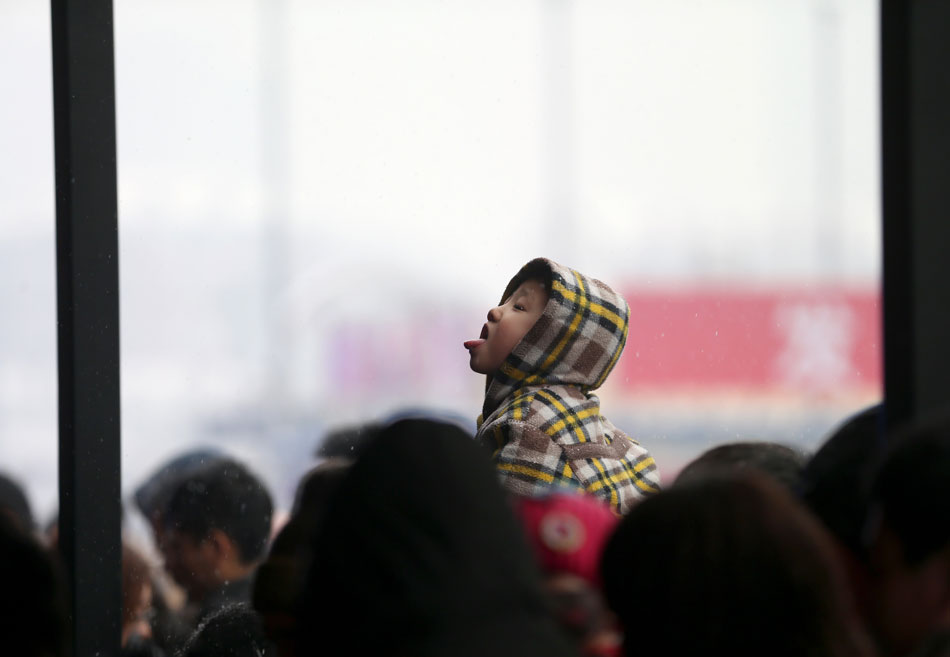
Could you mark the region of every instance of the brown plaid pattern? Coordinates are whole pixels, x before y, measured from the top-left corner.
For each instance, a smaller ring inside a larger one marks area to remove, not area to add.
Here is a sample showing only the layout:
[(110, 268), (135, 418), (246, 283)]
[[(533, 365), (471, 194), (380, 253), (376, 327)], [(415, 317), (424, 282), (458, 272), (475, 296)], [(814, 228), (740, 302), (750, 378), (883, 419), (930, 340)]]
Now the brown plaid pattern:
[(552, 272), (552, 293), (540, 319), (515, 348), (500, 369), (490, 377), (477, 436), (493, 450), (493, 456), (506, 487), (520, 494), (532, 495), (553, 487), (579, 488), (607, 500), (618, 513), (625, 513), (637, 499), (660, 490), (657, 466), (647, 451), (601, 416), (598, 398), (590, 392), (601, 385), (620, 357), (627, 335), (629, 309), (623, 298), (601, 282), (545, 259), (536, 259), (511, 280), (514, 284), (525, 270), (543, 264)]

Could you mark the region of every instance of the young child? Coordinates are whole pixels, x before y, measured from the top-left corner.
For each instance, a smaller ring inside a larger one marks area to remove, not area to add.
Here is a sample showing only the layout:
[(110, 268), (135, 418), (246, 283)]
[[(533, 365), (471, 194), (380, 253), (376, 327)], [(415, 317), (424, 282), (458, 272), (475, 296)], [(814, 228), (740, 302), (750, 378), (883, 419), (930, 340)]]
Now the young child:
[(558, 486), (584, 490), (606, 500), (617, 514), (626, 513), (639, 498), (659, 491), (659, 478), (654, 460), (644, 448), (624, 434), (600, 414), (599, 399), (590, 392), (601, 386), (620, 356), (627, 336), (629, 309), (624, 299), (604, 284), (542, 257), (528, 262), (509, 283), (498, 306), (490, 310), (479, 339), (465, 341), (473, 371), (487, 375), (485, 401), (478, 422), (477, 438), (493, 449), (493, 458), (508, 490), (530, 496)]

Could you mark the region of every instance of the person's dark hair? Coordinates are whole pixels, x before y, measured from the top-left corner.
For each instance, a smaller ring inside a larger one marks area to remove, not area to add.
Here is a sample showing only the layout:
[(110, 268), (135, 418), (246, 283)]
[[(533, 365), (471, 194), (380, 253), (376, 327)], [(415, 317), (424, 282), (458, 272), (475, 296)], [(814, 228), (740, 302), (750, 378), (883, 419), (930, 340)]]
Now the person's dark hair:
[(806, 458), (804, 453), (789, 446), (772, 442), (737, 442), (720, 445), (709, 449), (687, 465), (679, 474), (674, 485), (681, 485), (705, 476), (711, 472), (752, 470), (771, 477), (796, 495), (801, 485), (801, 477)]
[(519, 525), (487, 454), (459, 426), (428, 420), (404, 420), (385, 427), (339, 483), (310, 545), (311, 563), (296, 612), (297, 649), (300, 654), (445, 655), (543, 656), (553, 657), (570, 653), (567, 638), (561, 635), (542, 599), (540, 576)]
[(0, 473), (0, 510), (5, 512), (18, 523), (21, 528), (26, 531), (32, 531), (35, 527), (35, 522), (27, 496), (22, 486), (16, 481), (7, 475)]
[(324, 511), (332, 494), (343, 479), (354, 461), (346, 458), (331, 458), (314, 467), (303, 476), (299, 482), (291, 512), (291, 521), (299, 521), (308, 522)]
[(171, 496), (181, 482), (213, 464), (225, 460), (226, 456), (214, 448), (200, 448), (179, 454), (161, 466), (148, 477), (133, 493), (133, 501), (141, 513), (148, 519), (154, 519), (165, 509)]
[(543, 258), (536, 258), (524, 265), (508, 284), (501, 298), (501, 303), (503, 303), (513, 294), (522, 283), (529, 280), (536, 280), (542, 282), (545, 288), (546, 293), (550, 296), (552, 291), (553, 281), (553, 275), (550, 265)]
[(200, 624), (181, 650), (180, 657), (276, 657), (276, 649), (265, 637), (260, 619), (246, 604), (234, 604), (223, 607)]
[(344, 459), (331, 459), (315, 467), (304, 476), (299, 485), (290, 518), (273, 541), (268, 556), (258, 568), (254, 582), (252, 597), (253, 608), (262, 617), (265, 632), (276, 644), (292, 639), (293, 616), (303, 583), (303, 578), (309, 566), (310, 545), (328, 505), (330, 497), (344, 479), (352, 462)]
[(321, 442), (315, 454), (316, 457), (324, 459), (356, 459), (372, 441), (381, 429), (383, 425), (373, 422), (369, 422), (338, 427), (328, 432)]
[(782, 487), (760, 473), (750, 472), (714, 475), (663, 491), (637, 505), (623, 520), (607, 546), (601, 564), (607, 600), (627, 630), (624, 648), (627, 655), (655, 654), (753, 657), (847, 656), (864, 654), (865, 645), (833, 547), (820, 526)]
[(206, 467), (180, 483), (170, 498), (164, 514), (164, 525), (197, 540), (204, 540), (214, 528), (220, 530), (234, 542), (244, 563), (251, 563), (263, 556), (270, 534), (273, 506), (270, 494), (262, 482), (244, 466), (236, 461), (228, 459)]
[(32, 536), (16, 525), (12, 519), (0, 514), (0, 593), (0, 635), (4, 654), (32, 657), (61, 657), (69, 653), (67, 625), (68, 609), (64, 576), (58, 560)]
[(850, 417), (834, 430), (805, 466), (802, 476), (801, 499), (831, 533), (856, 557), (865, 561), (867, 553), (865, 530), (867, 522), (872, 471), (881, 457), (884, 437), (884, 405), (878, 404), (861, 411)]
[(950, 544), (950, 415), (941, 414), (918, 421), (895, 433), (891, 440), (891, 445), (873, 480), (871, 491), (872, 507), (879, 510), (882, 521), (895, 533), (902, 546), (904, 559), (908, 565), (916, 565)]

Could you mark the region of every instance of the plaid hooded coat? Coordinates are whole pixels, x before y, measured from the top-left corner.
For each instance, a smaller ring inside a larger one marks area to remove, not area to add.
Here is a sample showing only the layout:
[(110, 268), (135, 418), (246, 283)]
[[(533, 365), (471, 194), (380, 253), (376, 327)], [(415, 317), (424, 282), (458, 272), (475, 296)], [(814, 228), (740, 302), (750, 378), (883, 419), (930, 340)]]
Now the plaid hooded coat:
[(549, 260), (538, 258), (526, 264), (505, 288), (502, 304), (525, 279), (550, 275), (550, 296), (540, 318), (486, 382), (486, 395), (476, 437), (492, 450), (494, 461), (506, 488), (521, 495), (534, 495), (556, 486), (580, 489), (606, 500), (617, 513), (626, 513), (639, 498), (659, 491), (659, 478), (655, 462), (647, 451), (601, 415), (599, 399), (591, 392), (601, 386), (619, 358), (627, 337), (629, 309), (623, 298), (601, 282)]

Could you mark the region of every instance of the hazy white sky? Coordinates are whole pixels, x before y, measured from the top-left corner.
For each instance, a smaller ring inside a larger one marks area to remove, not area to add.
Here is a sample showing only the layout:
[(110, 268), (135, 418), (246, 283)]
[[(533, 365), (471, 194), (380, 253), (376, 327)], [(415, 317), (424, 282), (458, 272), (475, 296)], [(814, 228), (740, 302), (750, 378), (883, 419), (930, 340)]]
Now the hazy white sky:
[[(568, 261), (661, 276), (746, 275), (799, 278), (823, 268), (814, 255), (829, 205), (839, 242), (840, 275), (874, 276), (877, 270), (876, 14), (870, 0), (757, 3), (747, 0), (657, 2), (441, 2), (383, 3), (301, 2), (157, 3), (128, 0), (116, 6), (117, 70), (123, 221), (228, 222), (258, 222), (271, 201), (261, 186), (274, 165), (286, 173), (277, 185), (293, 226), (308, 227), (323, 244), (387, 251), (396, 239), (412, 250), (448, 252), (450, 261), (481, 269), (503, 235), (522, 247), (500, 271), (530, 252), (563, 253)], [(260, 20), (262, 6), (284, 9), (275, 27)], [(279, 159), (262, 164), (262, 144), (276, 142)], [(822, 196), (821, 174), (835, 181), (835, 194)], [(605, 234), (623, 249), (596, 249)], [(558, 235), (543, 229), (561, 214)], [(280, 85), (262, 81), (264, 72), (280, 75)], [(264, 86), (277, 100), (262, 102)]]
[[(126, 435), (139, 437), (139, 459), (127, 455), (127, 484), (155, 457), (192, 438), (192, 414), (241, 403), (257, 391), (269, 335), (283, 335), (297, 393), (315, 397), (333, 384), (319, 378), (320, 339), (336, 325), (384, 308), (395, 328), (423, 306), (474, 327), (514, 270), (532, 256), (547, 255), (610, 282), (807, 282), (837, 280), (873, 284), (879, 273), (877, 17), (874, 0), (588, 0), (359, 2), (298, 0), (119, 0), (114, 4), (123, 318), (123, 386)], [(0, 320), (0, 461), (28, 433), (45, 447), (18, 455), (18, 469), (35, 474), (55, 446), (55, 371), (51, 77), (48, 3), (0, 0), (0, 257), (0, 294), (8, 309)], [(478, 384), (459, 383), (459, 409), (477, 403)], [(35, 484), (46, 507), (55, 474), (46, 473)], [(282, 229), (267, 238), (266, 218), (275, 216)], [(283, 264), (269, 267), (268, 252)]]

